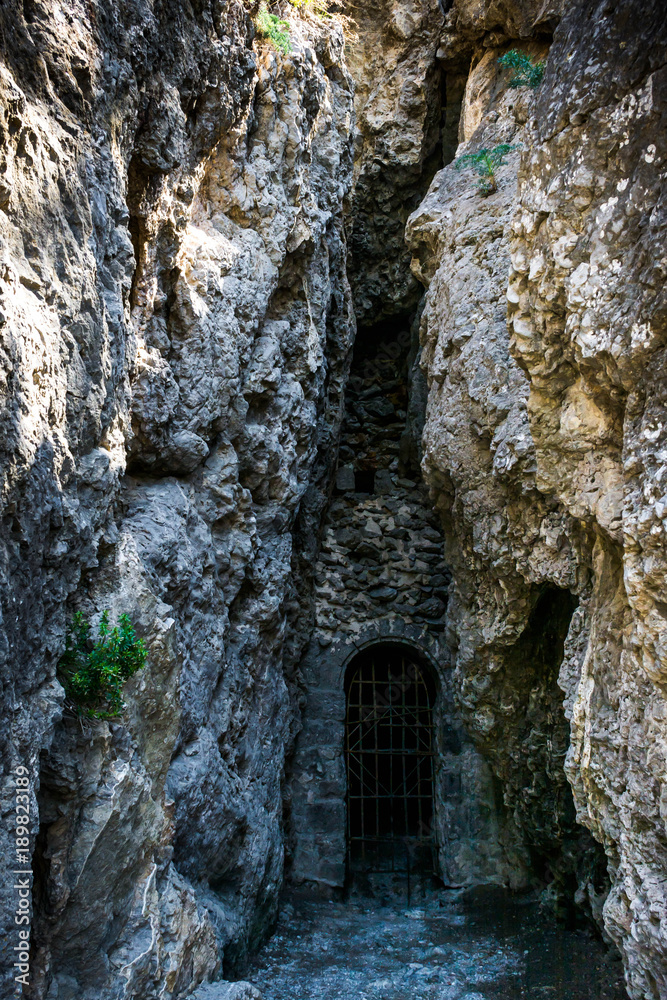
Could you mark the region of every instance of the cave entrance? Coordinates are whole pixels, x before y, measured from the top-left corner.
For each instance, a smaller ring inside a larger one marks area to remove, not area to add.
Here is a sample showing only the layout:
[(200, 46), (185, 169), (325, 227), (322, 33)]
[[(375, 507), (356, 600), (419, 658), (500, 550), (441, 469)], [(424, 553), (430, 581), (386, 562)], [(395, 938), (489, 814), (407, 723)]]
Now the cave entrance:
[(351, 876), (357, 873), (435, 873), (435, 835), (433, 819), (434, 741), (432, 714), (436, 691), (432, 676), (410, 648), (387, 644), (378, 644), (358, 654), (350, 664), (347, 677), (346, 739), (348, 871)]

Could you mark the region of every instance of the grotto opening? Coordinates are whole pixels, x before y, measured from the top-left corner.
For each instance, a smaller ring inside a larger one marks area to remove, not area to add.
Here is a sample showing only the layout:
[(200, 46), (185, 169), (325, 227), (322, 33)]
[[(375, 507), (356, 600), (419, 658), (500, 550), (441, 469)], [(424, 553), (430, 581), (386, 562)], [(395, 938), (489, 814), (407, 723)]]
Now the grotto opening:
[(4, 0), (0, 7), (0, 757), (2, 765), (1, 996), (48, 1000), (502, 1000), (527, 998), (667, 1000), (667, 443), (665, 191), (666, 25), (662, 0), (92, 0)]
[(347, 671), (345, 735), (346, 776), (347, 852), (347, 873), (405, 872), (408, 881), (412, 870), (436, 872), (434, 860), (433, 816), (434, 744), (432, 717), (434, 685), (425, 668), (403, 650), (390, 646), (374, 645), (354, 658)]

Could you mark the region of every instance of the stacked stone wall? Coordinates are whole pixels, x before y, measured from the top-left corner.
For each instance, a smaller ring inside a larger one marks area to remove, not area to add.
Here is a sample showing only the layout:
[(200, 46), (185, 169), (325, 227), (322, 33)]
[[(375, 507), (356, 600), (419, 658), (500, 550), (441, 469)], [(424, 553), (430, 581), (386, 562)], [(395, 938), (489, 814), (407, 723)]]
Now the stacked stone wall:
[(434, 709), (435, 738), (438, 752), (434, 786), (435, 830), (441, 876), (449, 884), (509, 880), (516, 884), (526, 880), (522, 866), (509, 866), (502, 844), (508, 837), (489, 769), (466, 736), (453, 698), (449, 652), (444, 634), (449, 572), (444, 559), (442, 531), (423, 482), (403, 462), (405, 437), (409, 432), (412, 390), (409, 321), (359, 333), (348, 386), (335, 493), (324, 520), (320, 550), (315, 567), (315, 631), (301, 666), (304, 689), (303, 725), (293, 763), (291, 789), (292, 877), (329, 886), (343, 886), (346, 879), (345, 679), (349, 665), (359, 651), (390, 641), (431, 666), (439, 691)]

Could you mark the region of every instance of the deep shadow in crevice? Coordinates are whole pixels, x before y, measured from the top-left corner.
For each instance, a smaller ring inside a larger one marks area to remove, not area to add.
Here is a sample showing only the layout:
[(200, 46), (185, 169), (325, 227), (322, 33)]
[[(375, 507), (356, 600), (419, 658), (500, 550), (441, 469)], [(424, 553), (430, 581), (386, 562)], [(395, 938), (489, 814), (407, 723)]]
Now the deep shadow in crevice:
[(150, 236), (147, 223), (147, 202), (158, 180), (158, 176), (144, 164), (140, 156), (136, 152), (131, 159), (128, 167), (127, 186), (127, 202), (129, 213), (128, 229), (134, 252), (135, 263), (130, 292), (130, 305), (133, 309), (137, 304), (138, 284), (145, 260), (145, 249)]
[(604, 896), (609, 886), (605, 853), (588, 830), (577, 823), (572, 791), (565, 775), (564, 762), (569, 746), (569, 724), (563, 711), (563, 692), (557, 682), (565, 652), (565, 641), (579, 600), (567, 590), (550, 584), (542, 588), (524, 631), (512, 651), (511, 658), (517, 682), (524, 688), (525, 712), (523, 724), (514, 737), (516, 744), (515, 771), (506, 776), (506, 784), (516, 805), (537, 885), (544, 886), (545, 899), (555, 915), (569, 927), (588, 924), (592, 915), (590, 892)]
[(469, 71), (469, 59), (447, 65), (447, 70), (442, 72), (441, 81), (441, 147), (442, 167), (446, 166), (454, 160), (459, 142), (459, 127), (464, 93)]

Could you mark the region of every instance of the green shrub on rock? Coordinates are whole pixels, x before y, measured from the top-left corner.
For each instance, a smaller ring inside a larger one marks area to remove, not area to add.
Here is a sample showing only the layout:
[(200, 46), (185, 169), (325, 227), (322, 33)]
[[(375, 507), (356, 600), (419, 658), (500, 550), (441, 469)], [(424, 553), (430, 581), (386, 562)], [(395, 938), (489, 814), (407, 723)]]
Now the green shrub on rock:
[[(344, 13), (342, 0), (288, 0), (290, 7), (294, 9), (303, 20), (322, 24), (332, 22), (338, 24), (347, 40), (357, 39), (356, 25), (352, 17)], [(269, 7), (270, 0), (261, 0), (254, 21), (257, 32), (285, 54), (292, 52), (292, 41), (289, 31), (290, 27), (289, 22), (270, 12)]]
[(122, 689), (126, 680), (145, 666), (147, 653), (143, 641), (136, 638), (129, 615), (121, 614), (115, 627), (111, 628), (109, 624), (109, 612), (105, 610), (102, 614), (98, 630), (98, 637), (94, 642), (91, 637), (91, 625), (80, 612), (75, 614), (66, 635), (66, 648), (59, 664), (59, 671), (67, 696), (78, 715), (100, 719), (109, 719), (119, 716), (123, 709)]
[(456, 160), (454, 167), (458, 170), (468, 167), (474, 170), (478, 176), (477, 186), (480, 193), (486, 196), (496, 191), (497, 187), (495, 172), (498, 167), (504, 164), (506, 156), (520, 146), (503, 143), (491, 149), (484, 148), (475, 153), (464, 154)]
[(289, 0), (290, 5), (298, 11), (303, 18), (316, 20), (321, 23), (334, 22), (340, 27), (346, 40), (351, 41), (358, 39), (357, 26), (354, 18), (344, 12), (349, 5), (342, 0)]
[(260, 34), (268, 39), (276, 48), (285, 53), (289, 53), (292, 49), (288, 22), (269, 12), (266, 0), (262, 0), (255, 21), (256, 28)]
[(514, 73), (509, 82), (510, 87), (517, 87), (527, 86), (533, 89), (537, 88), (541, 82), (544, 75), (545, 67), (545, 61), (536, 63), (525, 53), (512, 49), (498, 59), (498, 63), (505, 68), (513, 69)]

